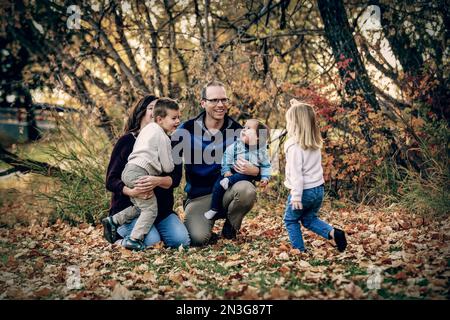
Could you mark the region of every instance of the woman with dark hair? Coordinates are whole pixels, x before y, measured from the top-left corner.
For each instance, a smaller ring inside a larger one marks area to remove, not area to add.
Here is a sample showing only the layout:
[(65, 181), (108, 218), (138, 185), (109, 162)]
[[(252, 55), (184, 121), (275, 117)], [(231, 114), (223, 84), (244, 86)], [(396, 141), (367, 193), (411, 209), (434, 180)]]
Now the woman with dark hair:
[[(166, 246), (175, 248), (181, 245), (188, 246), (190, 241), (187, 229), (173, 210), (174, 199), (173, 194), (173, 189), (179, 185), (180, 180), (170, 174), (161, 176), (145, 176), (136, 181), (134, 189), (128, 188), (121, 179), (121, 175), (124, 168), (127, 163), (128, 157), (132, 151), (139, 131), (149, 123), (153, 121), (153, 108), (157, 100), (156, 96), (148, 95), (138, 101), (135, 106), (131, 109), (129, 118), (125, 126), (124, 133), (118, 140), (112, 152), (110, 162), (108, 166), (106, 180), (106, 188), (113, 193), (109, 213), (109, 217), (131, 206), (130, 196), (145, 199), (156, 195), (158, 207), (158, 214), (154, 224), (149, 232), (145, 237), (143, 242), (146, 247), (150, 246), (162, 240)], [(137, 218), (130, 223), (121, 226), (117, 229), (117, 233), (124, 238), (130, 235)]]

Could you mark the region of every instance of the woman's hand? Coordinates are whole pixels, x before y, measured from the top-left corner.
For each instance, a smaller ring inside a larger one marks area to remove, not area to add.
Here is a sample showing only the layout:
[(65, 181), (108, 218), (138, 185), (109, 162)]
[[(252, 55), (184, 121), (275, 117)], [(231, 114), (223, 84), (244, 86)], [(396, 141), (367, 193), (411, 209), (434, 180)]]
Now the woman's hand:
[(293, 201), (291, 202), (292, 204), (292, 208), (295, 210), (302, 210), (303, 208), (301, 201)]
[(134, 187), (136, 188), (129, 188), (125, 186), (123, 189), (123, 194), (127, 195), (127, 196), (135, 198), (143, 199), (145, 200), (150, 198), (154, 195), (153, 190), (141, 189)]
[(122, 193), (130, 197), (138, 198), (143, 199), (147, 199), (151, 198), (154, 194), (154, 188), (159, 187), (166, 189), (170, 188), (172, 184), (172, 178), (169, 176), (144, 176), (135, 181), (135, 185), (134, 188), (129, 188), (125, 186)]
[(134, 189), (136, 189), (140, 191), (148, 192), (152, 191), (155, 187), (158, 187), (160, 182), (159, 177), (155, 176), (149, 176), (144, 176), (135, 181)]
[(140, 193), (134, 198), (144, 199), (142, 200), (147, 200), (154, 196), (154, 192), (152, 191), (144, 193)]
[(257, 176), (259, 173), (259, 168), (248, 161), (244, 159), (238, 159), (233, 167), (236, 172), (241, 174), (253, 176)]

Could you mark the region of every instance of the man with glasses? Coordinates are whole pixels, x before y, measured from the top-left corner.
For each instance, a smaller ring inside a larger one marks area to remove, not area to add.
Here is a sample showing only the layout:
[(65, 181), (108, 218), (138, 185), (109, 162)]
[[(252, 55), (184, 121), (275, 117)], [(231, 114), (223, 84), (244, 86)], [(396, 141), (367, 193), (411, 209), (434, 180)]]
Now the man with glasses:
[[(241, 225), (243, 217), (250, 211), (256, 199), (256, 190), (254, 185), (247, 181), (240, 181), (227, 190), (223, 198), (223, 208), (212, 220), (206, 219), (203, 213), (210, 209), (213, 185), (220, 176), (222, 156), (227, 146), (234, 142), (239, 136), (242, 126), (227, 115), (229, 101), (223, 84), (217, 81), (211, 81), (204, 86), (201, 92), (201, 105), (204, 110), (200, 115), (183, 123), (177, 130), (172, 137), (175, 167), (174, 174), (181, 178), (182, 174), (182, 165), (180, 161), (182, 156), (184, 163), (186, 182), (185, 190), (187, 197), (184, 205), (185, 215), (185, 224), (189, 232), (192, 244), (197, 246), (207, 244), (211, 237), (214, 224), (216, 219), (226, 219), (222, 231), (223, 238), (234, 239)], [(233, 169), (238, 173), (249, 175), (258, 176), (260, 169), (244, 159), (239, 159)]]

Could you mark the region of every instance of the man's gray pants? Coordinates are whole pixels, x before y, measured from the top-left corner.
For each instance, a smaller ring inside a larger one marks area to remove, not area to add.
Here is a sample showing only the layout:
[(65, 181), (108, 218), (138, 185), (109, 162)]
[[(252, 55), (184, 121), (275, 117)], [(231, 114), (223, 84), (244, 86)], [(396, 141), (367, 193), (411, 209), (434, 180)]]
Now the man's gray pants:
[[(210, 239), (215, 220), (209, 220), (203, 214), (210, 209), (212, 194), (209, 194), (204, 196), (192, 199), (188, 199), (185, 205), (185, 224), (190, 235), (192, 245), (196, 245), (198, 246), (206, 244)], [(244, 216), (250, 211), (254, 204), (256, 199), (256, 188), (251, 182), (245, 181), (239, 181), (226, 191), (223, 198), (223, 206), (226, 213), (226, 217), (235, 230), (239, 230)]]

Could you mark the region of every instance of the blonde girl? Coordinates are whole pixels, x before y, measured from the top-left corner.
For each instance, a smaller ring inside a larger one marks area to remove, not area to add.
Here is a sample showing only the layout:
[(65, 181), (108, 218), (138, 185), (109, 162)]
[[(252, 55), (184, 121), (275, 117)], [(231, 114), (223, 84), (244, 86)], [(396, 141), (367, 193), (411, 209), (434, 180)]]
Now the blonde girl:
[(290, 190), (285, 210), (284, 221), (292, 246), (301, 251), (306, 251), (303, 240), (300, 223), (306, 228), (327, 239), (334, 239), (338, 250), (342, 252), (346, 247), (347, 243), (344, 231), (333, 227), (318, 218), (317, 214), (321, 206), (324, 195), (324, 184), (323, 171), (321, 163), (321, 149), (323, 143), (313, 107), (309, 104), (294, 99), (290, 100), (290, 107), (286, 114), (287, 128), (287, 140), (284, 147), (286, 158), (285, 186)]

